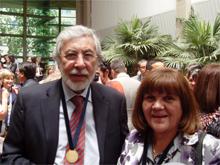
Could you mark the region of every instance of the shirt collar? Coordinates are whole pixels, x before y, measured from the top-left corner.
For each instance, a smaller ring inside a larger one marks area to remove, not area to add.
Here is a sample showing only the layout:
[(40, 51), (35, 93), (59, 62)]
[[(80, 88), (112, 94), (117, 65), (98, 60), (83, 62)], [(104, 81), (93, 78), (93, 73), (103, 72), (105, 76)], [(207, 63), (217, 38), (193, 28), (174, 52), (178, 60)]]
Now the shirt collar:
[[(68, 101), (73, 97), (76, 95), (79, 95), (79, 94), (76, 93), (69, 88), (63, 80), (62, 78), (62, 85), (65, 97), (65, 101), (67, 102)], [(84, 91), (80, 94), (80, 96), (84, 96), (82, 97), (86, 98), (86, 95), (89, 88), (89, 86), (87, 86)], [(90, 93), (88, 100), (90, 102), (92, 102), (91, 95), (91, 90)]]

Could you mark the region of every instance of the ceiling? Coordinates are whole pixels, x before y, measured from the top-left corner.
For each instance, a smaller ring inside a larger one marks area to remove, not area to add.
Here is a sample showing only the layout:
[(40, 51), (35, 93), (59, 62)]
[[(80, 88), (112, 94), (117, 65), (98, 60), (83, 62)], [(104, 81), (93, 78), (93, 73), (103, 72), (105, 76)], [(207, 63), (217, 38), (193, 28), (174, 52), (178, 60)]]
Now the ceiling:
[(0, 8), (4, 7), (15, 8), (19, 8), (23, 7), (23, 3), (27, 2), (27, 7), (32, 8), (53, 8), (72, 9), (76, 9), (76, 1), (78, 0), (0, 0)]

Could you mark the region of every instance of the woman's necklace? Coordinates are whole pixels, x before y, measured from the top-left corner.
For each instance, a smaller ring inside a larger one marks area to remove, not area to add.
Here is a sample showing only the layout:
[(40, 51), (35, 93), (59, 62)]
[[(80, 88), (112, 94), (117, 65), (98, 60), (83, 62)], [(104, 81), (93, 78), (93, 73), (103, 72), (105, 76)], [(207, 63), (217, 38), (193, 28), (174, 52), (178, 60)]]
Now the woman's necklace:
[(152, 146), (152, 153), (154, 160), (158, 155), (162, 154), (156, 151), (154, 146)]

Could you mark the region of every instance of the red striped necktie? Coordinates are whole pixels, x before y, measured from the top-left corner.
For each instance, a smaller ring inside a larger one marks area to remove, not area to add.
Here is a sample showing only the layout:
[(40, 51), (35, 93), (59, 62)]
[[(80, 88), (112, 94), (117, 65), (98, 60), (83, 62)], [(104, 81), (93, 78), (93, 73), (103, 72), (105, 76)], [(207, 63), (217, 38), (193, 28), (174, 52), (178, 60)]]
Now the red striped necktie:
[[(72, 137), (74, 137), (76, 129), (78, 125), (80, 118), (81, 115), (83, 110), (83, 97), (78, 95), (75, 95), (71, 100), (75, 106), (75, 109), (72, 114), (69, 123)], [(76, 165), (83, 165), (84, 160), (84, 156), (85, 138), (85, 119), (83, 123), (83, 124), (80, 130), (80, 133), (79, 138), (77, 142), (76, 148), (75, 148), (78, 153), (79, 157), (77, 161), (73, 164)], [(66, 165), (70, 164), (65, 158), (64, 164)], [(67, 146), (67, 151), (69, 148), (69, 143)]]

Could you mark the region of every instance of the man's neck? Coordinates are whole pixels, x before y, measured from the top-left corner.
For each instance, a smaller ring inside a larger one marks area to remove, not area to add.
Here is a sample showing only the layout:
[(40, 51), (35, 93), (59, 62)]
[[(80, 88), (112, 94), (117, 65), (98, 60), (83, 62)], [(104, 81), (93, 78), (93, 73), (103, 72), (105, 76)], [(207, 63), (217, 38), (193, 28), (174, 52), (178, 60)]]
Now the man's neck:
[(77, 91), (73, 91), (74, 93), (79, 94), (83, 93), (83, 92), (85, 89)]

